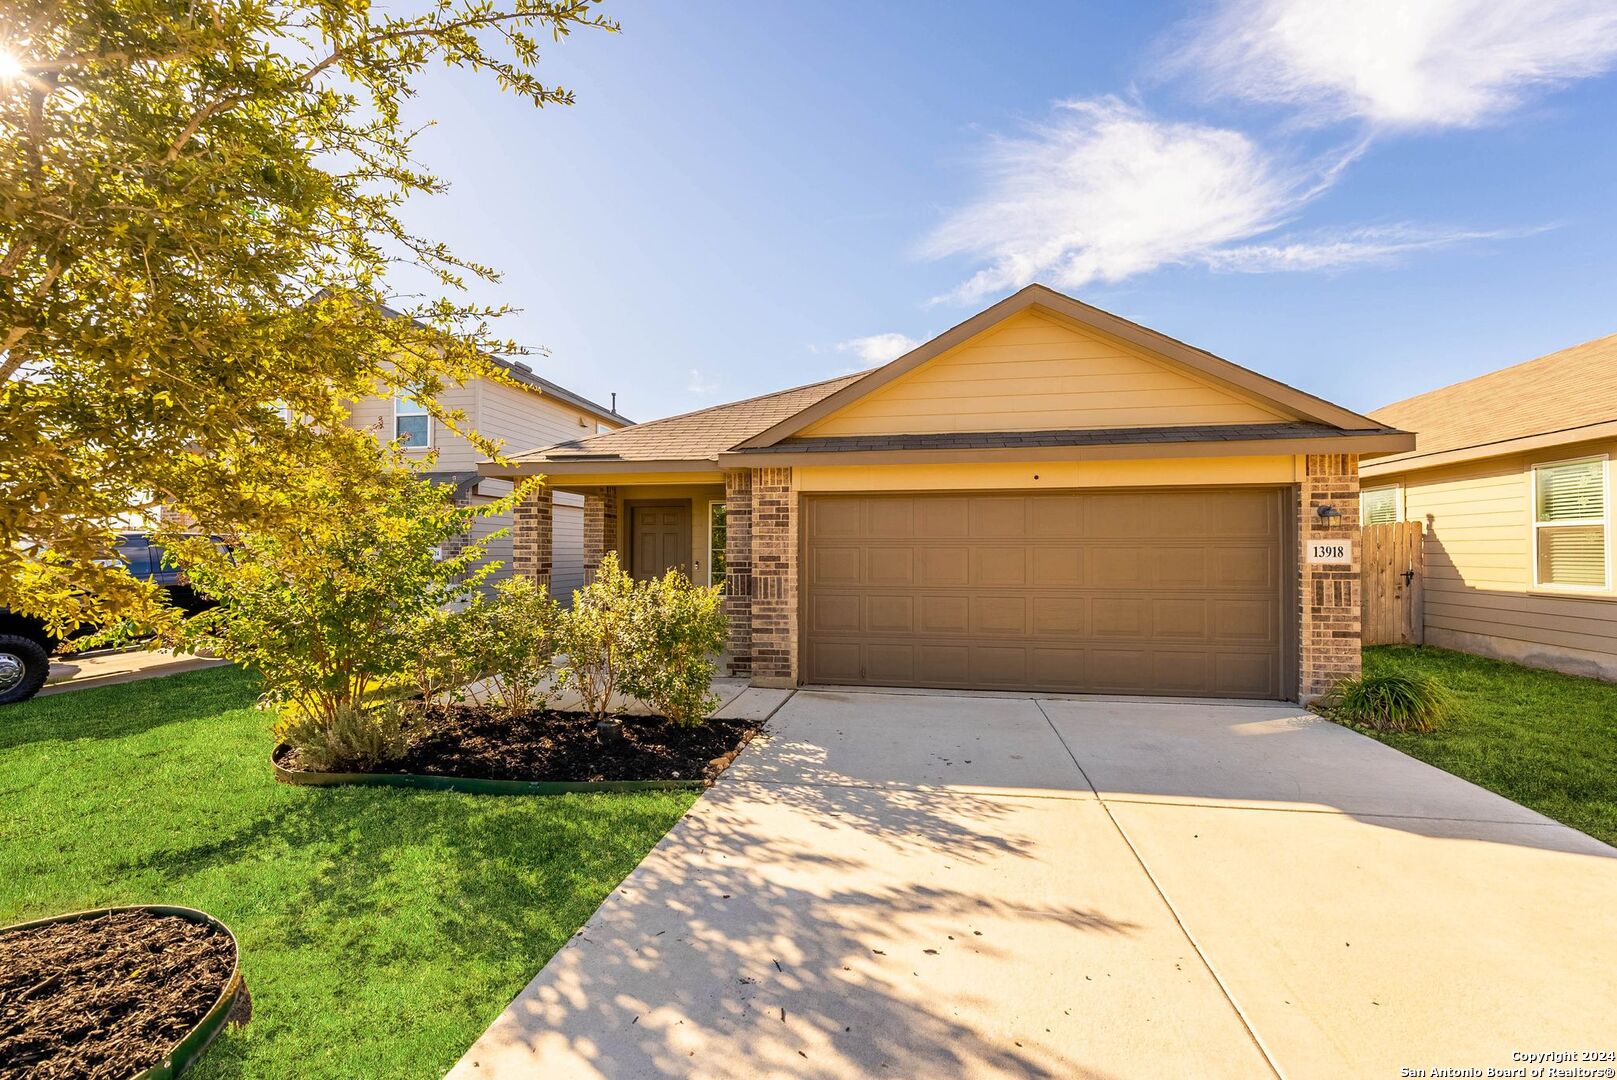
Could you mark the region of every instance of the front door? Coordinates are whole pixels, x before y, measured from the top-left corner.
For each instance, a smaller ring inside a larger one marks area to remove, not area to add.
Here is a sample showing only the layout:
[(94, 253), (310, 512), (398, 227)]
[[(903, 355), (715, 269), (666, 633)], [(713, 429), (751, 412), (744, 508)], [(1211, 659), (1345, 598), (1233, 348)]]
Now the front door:
[(688, 577), (690, 573), (691, 511), (689, 503), (631, 506), (631, 574), (636, 579), (643, 580), (660, 577), (670, 569), (676, 569)]

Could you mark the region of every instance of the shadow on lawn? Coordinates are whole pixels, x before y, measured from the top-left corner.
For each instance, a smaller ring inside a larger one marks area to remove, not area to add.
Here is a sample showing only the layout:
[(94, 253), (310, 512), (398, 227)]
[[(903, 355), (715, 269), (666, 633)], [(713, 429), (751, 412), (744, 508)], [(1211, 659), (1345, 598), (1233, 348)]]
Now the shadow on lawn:
[(24, 704), (0, 707), (0, 751), (39, 742), (126, 738), (161, 726), (205, 719), (229, 711), (253, 708), (260, 687), (257, 677), (234, 667), (218, 667), (37, 698)]

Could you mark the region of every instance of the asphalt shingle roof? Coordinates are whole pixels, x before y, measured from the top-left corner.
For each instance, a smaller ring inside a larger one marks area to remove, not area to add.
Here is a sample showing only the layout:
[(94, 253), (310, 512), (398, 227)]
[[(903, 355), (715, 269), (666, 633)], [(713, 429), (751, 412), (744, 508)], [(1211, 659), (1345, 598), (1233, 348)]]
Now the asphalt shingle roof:
[(858, 372), (817, 383), (649, 422), (611, 432), (512, 455), (513, 461), (604, 460), (645, 461), (708, 460), (812, 405), (866, 374)]
[(1611, 335), (1385, 406), (1371, 413), (1375, 420), (1417, 433), (1418, 445), (1414, 452), (1378, 458), (1377, 467), (1405, 458), (1483, 446), (1524, 437), (1547, 434), (1617, 420), (1617, 335)]

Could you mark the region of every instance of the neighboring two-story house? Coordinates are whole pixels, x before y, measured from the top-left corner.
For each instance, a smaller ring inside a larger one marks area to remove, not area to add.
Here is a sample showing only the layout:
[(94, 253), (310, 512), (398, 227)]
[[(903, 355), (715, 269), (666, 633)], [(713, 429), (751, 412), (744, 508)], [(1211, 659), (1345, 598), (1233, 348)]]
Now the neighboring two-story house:
[[(595, 403), (540, 376), (521, 361), (499, 360), (517, 386), (484, 379), (446, 388), (439, 399), (446, 408), (463, 411), (467, 427), (491, 439), (501, 440), (508, 452), (517, 452), (621, 429), (633, 423), (612, 409)], [(476, 463), (484, 456), (466, 439), (431, 418), (421, 406), (407, 397), (371, 396), (353, 404), (349, 423), (356, 428), (374, 431), (383, 442), (397, 438), (411, 450), (438, 452), (434, 470), (426, 475), (436, 482), (454, 484), (459, 503), (487, 502), (510, 493), (512, 481), (479, 476)], [(550, 582), (552, 594), (565, 602), (584, 582), (583, 560), (584, 500), (581, 495), (553, 491), (552, 538), (555, 568)], [(480, 539), (503, 528), (508, 532), (490, 543), (487, 556), (504, 564), (492, 580), (511, 575), (511, 514), (482, 518), (470, 539)]]

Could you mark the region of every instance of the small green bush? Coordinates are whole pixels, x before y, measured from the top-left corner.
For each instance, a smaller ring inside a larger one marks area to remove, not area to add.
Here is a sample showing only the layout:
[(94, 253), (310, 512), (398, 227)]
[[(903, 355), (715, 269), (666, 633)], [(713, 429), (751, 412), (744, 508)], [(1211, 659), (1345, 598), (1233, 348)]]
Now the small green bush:
[(476, 677), (489, 681), (508, 715), (514, 716), (545, 707), (548, 698), (547, 685), (558, 636), (561, 610), (545, 589), (524, 578), (513, 578), (497, 583), (492, 600), (474, 604), (464, 630)]
[(710, 689), (715, 670), (715, 656), (724, 646), (726, 622), (722, 609), (722, 587), (695, 586), (682, 574), (671, 569), (662, 579), (639, 583), (634, 611), (632, 643), (621, 680), (623, 691), (643, 701), (653, 711), (681, 725), (699, 724), (719, 702)]
[(405, 751), (407, 740), (402, 728), (403, 710), (399, 702), (384, 701), (377, 704), (361, 706), (339, 704), (328, 712), (312, 713), (289, 701), (280, 707), (273, 731), (278, 741), (298, 749), (301, 768), (317, 771), (372, 771), (400, 758)]
[(1423, 674), (1389, 674), (1361, 676), (1340, 681), (1321, 702), (1322, 711), (1332, 718), (1346, 723), (1366, 726), (1379, 731), (1404, 731), (1427, 732), (1434, 730), (1447, 718), (1452, 708), (1452, 700), (1446, 688), (1436, 680)]
[(614, 553), (608, 552), (603, 558), (592, 581), (582, 589), (575, 591), (573, 607), (558, 619), (554, 648), (567, 656), (556, 677), (558, 687), (578, 690), (584, 710), (598, 721), (607, 716), (629, 655), (634, 651), (635, 610), (639, 600), (634, 580), (623, 570)]

